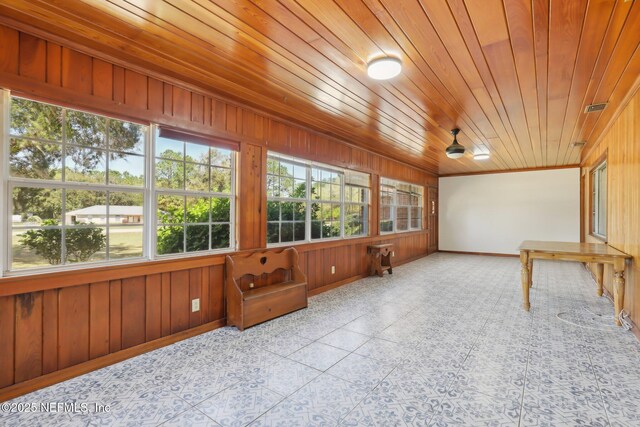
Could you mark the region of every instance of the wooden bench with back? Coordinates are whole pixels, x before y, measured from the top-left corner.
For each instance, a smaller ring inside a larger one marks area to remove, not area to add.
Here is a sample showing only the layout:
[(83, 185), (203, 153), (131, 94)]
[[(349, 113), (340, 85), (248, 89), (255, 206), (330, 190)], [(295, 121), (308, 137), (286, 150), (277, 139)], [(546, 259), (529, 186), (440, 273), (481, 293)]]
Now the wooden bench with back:
[[(298, 254), (295, 248), (288, 248), (279, 253), (271, 251), (256, 252), (248, 256), (239, 255), (226, 257), (226, 289), (227, 325), (236, 327), (241, 331), (246, 328), (300, 309), (307, 307), (307, 278), (298, 266)], [(275, 277), (284, 277), (284, 280), (276, 283), (267, 283), (255, 286), (259, 278), (273, 274), (278, 270), (283, 272)]]

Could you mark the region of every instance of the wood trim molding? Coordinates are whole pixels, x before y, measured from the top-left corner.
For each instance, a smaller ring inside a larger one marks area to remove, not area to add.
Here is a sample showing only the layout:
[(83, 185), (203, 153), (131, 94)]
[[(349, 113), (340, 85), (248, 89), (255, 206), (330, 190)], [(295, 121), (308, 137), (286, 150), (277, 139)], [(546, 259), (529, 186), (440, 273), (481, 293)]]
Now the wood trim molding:
[(491, 252), (477, 252), (461, 251), (439, 250), (437, 252), (456, 254), (472, 255), (487, 256), (508, 257), (519, 257), (519, 255), (515, 254), (489, 253)]
[(0, 279), (0, 297), (44, 290), (61, 288), (89, 283), (122, 279), (132, 277), (224, 264), (226, 255), (232, 254), (250, 254), (257, 250), (267, 250), (280, 251), (291, 246), (295, 247), (300, 254), (311, 251), (336, 247), (347, 245), (375, 243), (402, 237), (429, 233), (425, 230), (418, 231), (349, 239), (342, 239), (320, 242), (308, 243), (280, 247), (233, 251), (216, 254), (149, 261), (142, 261), (138, 263), (104, 266), (83, 269), (79, 268), (72, 270), (6, 277)]
[(221, 327), (226, 326), (226, 319), (223, 318), (206, 324), (132, 347), (113, 353), (76, 365), (7, 387), (0, 390), (0, 402), (2, 402), (63, 381), (76, 377), (150, 351), (184, 340)]
[(554, 166), (544, 167), (539, 167), (525, 168), (505, 170), (481, 171), (451, 174), (447, 174), (439, 175), (439, 178), (465, 176), (480, 175), (493, 174), (510, 173), (521, 172), (540, 171), (549, 170), (566, 169), (579, 168), (581, 164), (573, 164), (571, 165)]

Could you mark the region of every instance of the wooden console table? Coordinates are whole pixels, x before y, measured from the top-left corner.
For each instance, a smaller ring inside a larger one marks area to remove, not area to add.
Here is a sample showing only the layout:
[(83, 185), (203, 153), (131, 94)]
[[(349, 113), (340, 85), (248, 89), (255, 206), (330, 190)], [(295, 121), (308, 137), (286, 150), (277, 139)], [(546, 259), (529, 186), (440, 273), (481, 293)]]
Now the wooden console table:
[(623, 310), (625, 282), (624, 275), (626, 260), (632, 257), (605, 244), (534, 241), (524, 241), (519, 248), (522, 267), (522, 276), (523, 308), (528, 311), (530, 307), (529, 296), (529, 289), (532, 285), (533, 259), (557, 260), (596, 263), (596, 280), (598, 297), (603, 295), (603, 275), (605, 263), (612, 264), (614, 271), (614, 293), (615, 323), (620, 326), (619, 314)]
[(381, 277), (386, 269), (392, 275), (392, 267), (391, 260), (393, 253), (393, 244), (380, 244), (378, 245), (372, 245), (368, 246), (368, 252), (371, 258), (370, 261), (370, 275), (376, 274)]

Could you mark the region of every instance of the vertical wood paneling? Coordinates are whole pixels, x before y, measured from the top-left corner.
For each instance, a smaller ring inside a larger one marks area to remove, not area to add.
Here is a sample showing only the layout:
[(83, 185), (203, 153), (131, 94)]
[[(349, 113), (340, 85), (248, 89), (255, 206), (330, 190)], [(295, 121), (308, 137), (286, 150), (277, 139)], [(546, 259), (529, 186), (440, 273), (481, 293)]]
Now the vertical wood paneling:
[(109, 335), (110, 351), (112, 352), (119, 351), (122, 347), (122, 298), (121, 280), (112, 280), (109, 287), (110, 293), (109, 299), (110, 305), (110, 317)]
[(15, 321), (15, 381), (20, 382), (42, 375), (42, 292), (35, 292), (33, 293), (23, 294), (16, 296)]
[(3, 349), (0, 353), (0, 387), (5, 387), (14, 383), (14, 369), (15, 347), (14, 343), (15, 333), (15, 304), (16, 296), (8, 296), (6, 297), (0, 297), (0, 341)]
[(145, 342), (146, 330), (145, 321), (146, 315), (145, 311), (146, 291), (146, 284), (144, 276), (122, 279), (122, 348), (125, 349)]
[(91, 359), (105, 355), (110, 352), (110, 316), (109, 307), (110, 293), (109, 282), (105, 282), (92, 283), (90, 286), (89, 308), (90, 316), (90, 340), (89, 355)]
[(171, 273), (171, 298), (170, 302), (171, 306), (171, 333), (179, 332), (188, 328), (190, 319), (190, 302), (189, 298), (190, 288), (190, 279), (188, 270), (183, 270), (181, 271), (176, 271)]
[(57, 86), (61, 86), (62, 82), (62, 47), (59, 45), (51, 42), (47, 42), (47, 56), (46, 65), (47, 69), (46, 74), (47, 74), (46, 79), (47, 83)]
[(83, 94), (91, 94), (92, 86), (92, 58), (89, 56), (64, 47), (62, 49), (62, 87), (76, 91)]
[(89, 360), (89, 285), (83, 285), (59, 289), (59, 296), (59, 352), (58, 359), (59, 369), (61, 369)]
[(145, 319), (146, 331), (146, 341), (150, 341), (162, 337), (161, 309), (162, 297), (162, 289), (161, 274), (154, 274), (146, 276), (146, 290), (145, 311), (146, 315)]
[(263, 153), (261, 147), (251, 144), (241, 144), (240, 163), (239, 167), (242, 172), (240, 176), (239, 191), (239, 202), (237, 207), (239, 228), (238, 233), (239, 248), (243, 250), (259, 248), (262, 246), (263, 235), (266, 231), (263, 224), (266, 223), (266, 217), (263, 213), (263, 200), (262, 181)]
[(162, 336), (168, 336), (171, 332), (171, 273), (162, 273), (161, 278), (161, 332)]
[(210, 282), (210, 302), (209, 306), (210, 310), (210, 317), (211, 321), (221, 319), (225, 317), (224, 283), (224, 269), (222, 265), (211, 267), (209, 276)]
[(125, 103), (133, 107), (143, 110), (147, 110), (148, 92), (147, 77), (141, 74), (129, 70), (125, 70)]
[(190, 119), (191, 115), (191, 93), (184, 89), (173, 86), (173, 111), (173, 116), (182, 119), (186, 121)]
[(92, 72), (93, 72), (92, 87), (92, 95), (111, 100), (113, 97), (113, 67), (110, 63), (94, 58)]
[(20, 33), (16, 30), (7, 27), (3, 25), (0, 25), (0, 39), (3, 40), (3, 47), (0, 51), (0, 70), (4, 72), (15, 74), (19, 74), (19, 41)]
[(117, 66), (113, 66), (113, 100), (119, 103), (125, 103), (125, 72), (124, 68)]
[(46, 81), (46, 42), (39, 38), (23, 33), (21, 33), (20, 38), (19, 58), (20, 56), (19, 71), (20, 75), (26, 77), (42, 81)]
[(148, 86), (148, 98), (147, 102), (149, 110), (155, 114), (162, 114), (163, 112), (164, 101), (163, 97), (164, 93), (163, 84), (162, 82), (156, 79), (149, 77), (147, 82)]
[(52, 290), (47, 290), (43, 292), (43, 315), (42, 319), (43, 323), (42, 348), (42, 373), (45, 374), (58, 370), (58, 320), (59, 316), (58, 303), (58, 289)]

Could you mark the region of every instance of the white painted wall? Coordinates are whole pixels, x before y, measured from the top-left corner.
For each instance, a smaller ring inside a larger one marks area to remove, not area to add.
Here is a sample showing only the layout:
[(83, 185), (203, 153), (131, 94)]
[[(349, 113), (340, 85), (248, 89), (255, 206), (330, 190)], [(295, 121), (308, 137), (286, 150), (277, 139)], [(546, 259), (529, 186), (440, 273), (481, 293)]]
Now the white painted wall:
[(580, 238), (580, 168), (563, 169), (448, 177), (439, 178), (439, 250), (517, 254), (517, 248), (523, 240), (540, 240), (578, 242)]

